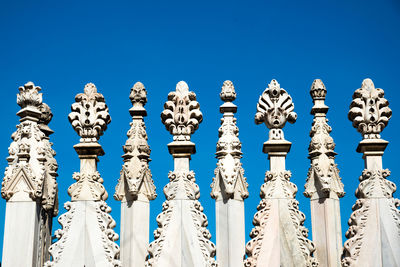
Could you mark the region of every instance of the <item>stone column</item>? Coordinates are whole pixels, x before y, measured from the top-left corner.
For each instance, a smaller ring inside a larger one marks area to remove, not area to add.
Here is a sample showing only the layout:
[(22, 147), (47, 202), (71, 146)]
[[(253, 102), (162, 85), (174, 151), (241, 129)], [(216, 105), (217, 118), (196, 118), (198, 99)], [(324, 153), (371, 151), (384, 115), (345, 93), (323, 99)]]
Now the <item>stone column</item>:
[(120, 243), (121, 251), (121, 261), (124, 267), (144, 267), (146, 258), (148, 254), (147, 250), (149, 242), (149, 224), (150, 208), (149, 201), (156, 198), (156, 194), (151, 172), (149, 168), (150, 154), (150, 148), (147, 142), (147, 135), (145, 125), (143, 118), (147, 113), (144, 107), (147, 101), (147, 93), (145, 88), (142, 83), (138, 82), (131, 89), (130, 97), (133, 107), (129, 110), (132, 117), (131, 127), (127, 134), (128, 138), (123, 148), (125, 154), (122, 157), (124, 161), (114, 197), (117, 200), (121, 201), (121, 239)]
[(319, 262), (320, 266), (329, 267), (340, 267), (342, 248), (342, 239), (339, 198), (343, 197), (345, 193), (343, 186), (335, 160), (336, 153), (334, 152), (335, 144), (333, 139), (330, 135), (332, 128), (328, 125), (326, 115), (328, 111), (329, 107), (324, 104), (327, 91), (322, 81), (316, 78), (313, 83), (310, 92), (314, 105), (311, 110), (311, 114), (315, 116), (310, 133), (311, 141), (308, 149), (311, 162), (311, 166), (308, 172), (304, 195), (310, 199), (311, 205), (311, 210), (313, 241), (316, 247), (316, 256)]
[(195, 153), (195, 144), (190, 141), (190, 137), (198, 128), (202, 120), (202, 114), (199, 108), (199, 104), (196, 100), (196, 96), (193, 92), (189, 92), (189, 87), (182, 81), (177, 84), (176, 91), (169, 93), (168, 98), (161, 116), (162, 121), (166, 128), (173, 136), (173, 142), (168, 145), (169, 153), (174, 157), (174, 170), (168, 174), (170, 181), (163, 189), (167, 200), (163, 203), (163, 211), (157, 216), (158, 228), (154, 233), (155, 240), (149, 245), (149, 258), (146, 263), (146, 267), (207, 267), (216, 266), (215, 257), (215, 245), (209, 240), (211, 236), (207, 228), (208, 223), (207, 218), (203, 212), (203, 208), (198, 200), (200, 196), (199, 188), (195, 181), (195, 173), (190, 170), (189, 163), (191, 155)]
[(80, 143), (74, 146), (80, 160), (80, 172), (73, 173), (73, 177), (77, 182), (68, 187), (68, 193), (71, 197), (71, 202), (66, 202), (64, 206), (68, 211), (59, 217), (59, 221), (62, 226), (62, 230), (58, 230), (54, 233), (58, 239), (49, 249), (52, 259), (44, 265), (47, 266), (61, 267), (70, 266), (101, 267), (110, 267), (121, 266), (119, 259), (119, 246), (113, 242), (118, 240), (118, 236), (112, 229), (116, 224), (110, 215), (111, 209), (105, 202), (108, 196), (107, 192), (102, 184), (103, 180), (97, 170), (98, 157), (105, 154), (98, 140), (106, 129), (111, 120), (103, 95), (98, 92), (94, 84), (88, 83), (84, 89), (84, 93), (78, 94), (75, 98), (76, 102), (71, 107), (72, 111), (68, 118), (74, 129), (81, 138)]
[(9, 148), (8, 166), (2, 184), (1, 195), (7, 201), (6, 205), (2, 265), (7, 267), (24, 266), (42, 267), (44, 262), (49, 259), (48, 247), (51, 243), (51, 230), (53, 217), (57, 215), (58, 208), (57, 193), (57, 163), (54, 158), (55, 154), (48, 137), (53, 132), (47, 125), (52, 117), (51, 109), (42, 101), (41, 87), (35, 86), (31, 81), (19, 88), (19, 93), (17, 97), (17, 102), (21, 109), (17, 114), (21, 119), (16, 131), (12, 136), (13, 141)]
[(388, 142), (380, 138), (380, 133), (387, 125), (392, 113), (388, 102), (384, 97), (384, 90), (376, 88), (370, 79), (364, 79), (361, 88), (355, 91), (348, 116), (357, 130), (362, 134), (363, 138), (357, 148), (357, 152), (362, 153), (365, 161), (365, 167), (359, 179), (360, 183), (355, 195), (358, 199), (353, 207), (353, 212), (349, 220), (349, 230), (345, 233), (348, 239), (345, 243), (342, 264), (344, 266), (356, 266), (379, 267), (400, 266), (400, 213), (399, 209), (400, 201), (392, 197), (397, 185), (386, 179), (390, 174), (390, 170), (382, 168), (382, 156)]
[(237, 110), (237, 106), (231, 102), (237, 97), (232, 81), (224, 81), (220, 95), (221, 99), (225, 103), (219, 107), (223, 116), (219, 130), (219, 139), (217, 145), (217, 149), (216, 156), (218, 160), (217, 166), (211, 187), (212, 189), (211, 195), (216, 201), (216, 223), (217, 261), (219, 267), (242, 267), (245, 250), (245, 229), (244, 206), (244, 199), (248, 197), (247, 183), (240, 160), (242, 156), (241, 147), (241, 143), (238, 137), (239, 132), (234, 115)]
[(287, 122), (294, 123), (298, 115), (294, 112), (294, 105), (290, 96), (279, 84), (276, 80), (272, 80), (268, 87), (260, 97), (255, 118), (256, 124), (265, 123), (269, 130), (269, 140), (263, 144), (263, 152), (268, 154), (270, 162), (270, 170), (265, 173), (265, 182), (262, 186), (260, 195), (262, 199), (253, 220), (254, 227), (250, 234), (251, 239), (246, 246), (247, 258), (243, 264), (247, 267), (296, 267), (317, 266), (317, 260), (311, 256), (315, 249), (314, 244), (307, 239), (308, 231), (304, 226), (305, 216), (298, 208), (298, 202), (295, 198), (297, 190), (296, 185), (290, 182), (291, 172), (286, 170), (285, 163), (285, 158), (292, 144), (284, 138), (283, 128)]

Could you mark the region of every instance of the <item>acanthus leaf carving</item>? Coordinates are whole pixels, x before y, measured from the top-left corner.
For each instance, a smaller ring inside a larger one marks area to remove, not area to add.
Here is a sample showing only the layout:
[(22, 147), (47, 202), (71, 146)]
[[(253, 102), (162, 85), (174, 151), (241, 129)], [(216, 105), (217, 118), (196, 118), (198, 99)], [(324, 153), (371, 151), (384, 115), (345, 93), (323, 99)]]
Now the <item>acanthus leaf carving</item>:
[(92, 83), (87, 83), (84, 89), (84, 93), (77, 94), (75, 98), (76, 103), (73, 103), (71, 107), (71, 112), (68, 117), (72, 126), (81, 138), (81, 143), (88, 143), (97, 142), (97, 141), (107, 128), (107, 125), (112, 121), (108, 111), (108, 108), (105, 102), (103, 95), (97, 92), (96, 86)]
[(38, 93), (42, 90), (39, 86), (34, 86), (36, 85), (32, 82), (27, 82), (24, 86), (20, 86), (19, 89), (19, 94), (17, 94), (17, 104), (22, 108), (29, 107), (27, 106), (38, 108), (42, 102), (42, 93)]
[(198, 129), (199, 125), (202, 121), (203, 117), (201, 112), (199, 103), (196, 100), (196, 94), (190, 91), (188, 86), (183, 80), (176, 85), (176, 91), (170, 92), (168, 96), (168, 101), (164, 105), (164, 109), (161, 115), (162, 122), (166, 128), (173, 136), (173, 141), (190, 141), (190, 136)]
[(371, 79), (365, 79), (362, 84), (361, 88), (356, 90), (353, 95), (353, 100), (350, 105), (350, 109), (347, 117), (352, 121), (353, 125), (362, 135), (364, 139), (379, 139), (382, 131), (386, 126), (391, 117), (392, 113), (391, 109), (389, 107), (389, 102), (384, 97), (384, 90), (375, 87)]

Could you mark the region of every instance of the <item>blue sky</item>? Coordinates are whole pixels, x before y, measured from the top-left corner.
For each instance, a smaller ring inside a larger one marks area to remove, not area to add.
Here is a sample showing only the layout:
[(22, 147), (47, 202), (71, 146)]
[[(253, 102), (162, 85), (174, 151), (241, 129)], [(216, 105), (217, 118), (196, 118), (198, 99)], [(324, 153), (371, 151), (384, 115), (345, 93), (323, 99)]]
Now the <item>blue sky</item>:
[[(400, 109), (398, 87), (400, 52), (400, 3), (396, 0), (368, 1), (283, 1), (24, 1), (0, 1), (0, 74), (2, 102), (0, 106), (3, 127), (0, 133), (0, 148), (1, 168), (5, 168), (10, 136), (18, 123), (16, 97), (18, 87), (30, 80), (42, 87), (43, 99), (52, 109), (54, 116), (50, 126), (56, 133), (51, 136), (59, 165), (59, 191), (60, 203), (70, 200), (66, 190), (73, 182), (72, 173), (79, 170), (79, 160), (72, 146), (80, 141), (68, 122), (67, 117), (76, 94), (82, 92), (86, 82), (93, 82), (105, 97), (113, 120), (100, 141), (106, 153), (98, 167), (109, 195), (113, 195), (122, 163), (122, 149), (129, 127), (130, 89), (137, 80), (143, 82), (148, 91), (146, 126), (152, 151), (150, 164), (159, 197), (151, 203), (150, 231), (156, 230), (156, 217), (164, 200), (162, 188), (168, 181), (167, 174), (174, 166), (166, 145), (173, 139), (161, 123), (160, 115), (168, 94), (180, 80), (185, 80), (198, 98), (205, 119), (191, 140), (197, 144), (197, 154), (192, 157), (191, 165), (201, 190), (201, 202), (209, 219), (209, 227), (215, 242), (214, 203), (209, 194), (216, 161), (214, 156), (221, 116), (219, 93), (224, 80), (231, 79), (236, 87), (238, 111), (237, 115), (244, 156), (242, 160), (249, 186), (250, 196), (245, 202), (247, 241), (252, 225), (252, 219), (259, 201), (259, 191), (268, 165), (267, 156), (262, 153), (262, 144), (269, 138), (266, 126), (253, 124), (258, 98), (273, 77), (291, 94), (298, 117), (297, 123), (285, 127), (285, 138), (293, 143), (291, 151), (287, 158), (287, 169), (292, 170), (292, 180), (300, 188), (296, 198), (300, 201), (300, 208), (307, 216), (306, 225), (310, 229), (309, 200), (302, 195), (309, 163), (307, 150), (312, 117), (309, 113), (312, 106), (309, 89), (314, 79), (321, 78), (328, 89), (326, 104), (331, 107), (328, 116), (336, 144), (337, 160), (347, 195), (341, 201), (342, 232), (346, 231), (351, 208), (355, 201), (354, 193), (363, 167), (362, 156), (354, 151), (361, 137), (346, 118), (353, 91), (360, 87), (363, 78), (371, 77), (377, 87), (383, 88), (394, 115), (381, 136), (390, 142), (384, 157), (384, 167), (392, 171), (390, 179), (399, 185), (400, 167), (397, 161), (396, 150), (399, 146)], [(108, 201), (119, 232), (120, 204), (111, 197)], [(5, 200), (0, 202), (0, 226), (4, 220)], [(60, 204), (60, 215), (66, 210)], [(53, 230), (60, 227), (55, 221)], [(2, 241), (3, 229), (1, 225), (0, 236)]]

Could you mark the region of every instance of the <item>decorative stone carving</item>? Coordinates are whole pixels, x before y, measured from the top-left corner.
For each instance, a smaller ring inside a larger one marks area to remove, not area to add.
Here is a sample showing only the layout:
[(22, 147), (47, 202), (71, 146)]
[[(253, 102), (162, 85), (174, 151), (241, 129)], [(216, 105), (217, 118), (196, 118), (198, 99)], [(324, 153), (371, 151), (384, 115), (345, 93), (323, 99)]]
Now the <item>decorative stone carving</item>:
[(259, 99), (257, 106), (257, 112), (255, 116), (255, 123), (258, 124), (265, 123), (270, 130), (269, 135), (269, 140), (284, 140), (283, 132), (281, 129), (285, 126), (286, 122), (294, 123), (297, 119), (297, 115), (294, 111), (294, 105), (290, 96), (280, 85), (277, 81), (273, 79), (268, 86), (268, 87), (262, 94)]
[(76, 103), (72, 104), (71, 109), (72, 112), (69, 114), (68, 118), (72, 126), (81, 138), (81, 143), (92, 142), (96, 142), (107, 128), (107, 124), (111, 123), (111, 118), (108, 112), (108, 108), (105, 102), (103, 95), (97, 92), (96, 86), (92, 83), (89, 83), (84, 87), (84, 93), (77, 94), (75, 98)]
[[(19, 88), (19, 94), (17, 94), (17, 102), (21, 109), (17, 114), (21, 119), (16, 131), (11, 136), (13, 141), (9, 148), (8, 166), (2, 183), (1, 194), (3, 198), (7, 200), (3, 257), (3, 266), (30, 266), (41, 267), (49, 257), (48, 248), (51, 242), (52, 217), (57, 215), (58, 210), (57, 185), (56, 179), (58, 166), (54, 157), (55, 153), (49, 140), (49, 135), (54, 132), (47, 126), (53, 116), (48, 105), (42, 102), (41, 88), (29, 82)], [(26, 259), (17, 259), (14, 254), (16, 249), (25, 255)]]
[(124, 267), (144, 267), (145, 259), (148, 255), (149, 235), (149, 223), (150, 207), (149, 200), (155, 199), (157, 195), (149, 166), (151, 150), (147, 142), (147, 136), (144, 118), (147, 114), (144, 106), (147, 101), (147, 91), (142, 83), (138, 82), (131, 88), (130, 95), (130, 99), (133, 107), (129, 110), (132, 117), (131, 127), (127, 134), (128, 138), (123, 148), (124, 153), (123, 157), (124, 161), (114, 196), (115, 199), (121, 201), (121, 260)]
[(190, 136), (198, 127), (202, 119), (202, 114), (199, 109), (199, 105), (193, 92), (189, 92), (187, 84), (182, 81), (177, 84), (176, 91), (169, 94), (168, 99), (164, 106), (165, 108), (161, 115), (162, 122), (173, 136), (174, 141), (168, 145), (170, 153), (174, 156), (175, 170), (169, 173), (170, 182), (163, 188), (167, 200), (163, 204), (163, 212), (157, 216), (158, 229), (154, 231), (154, 240), (149, 247), (149, 257), (146, 262), (146, 267), (182, 267), (186, 266), (201, 267), (217, 266), (214, 259), (215, 253), (215, 245), (210, 241), (211, 235), (206, 228), (208, 224), (207, 218), (203, 212), (203, 208), (198, 200), (200, 196), (199, 189), (195, 181), (194, 172), (189, 170), (190, 155), (195, 153), (194, 143), (190, 142)]
[(133, 106), (130, 110), (132, 117), (131, 127), (127, 134), (128, 138), (123, 148), (125, 154), (123, 156), (124, 162), (114, 196), (115, 200), (123, 200), (127, 191), (133, 198), (137, 198), (139, 194), (143, 194), (150, 200), (155, 199), (157, 195), (149, 166), (151, 150), (147, 142), (147, 136), (145, 124), (143, 118), (146, 114), (144, 106), (147, 101), (147, 93), (143, 84), (138, 82), (132, 87), (130, 97)]
[[(237, 195), (236, 198), (244, 199), (248, 197), (247, 183), (246, 180), (240, 159), (242, 156), (241, 147), (241, 143), (238, 137), (239, 133), (239, 129), (236, 125), (236, 119), (233, 114), (236, 113), (237, 107), (232, 102), (236, 99), (236, 94), (232, 81), (225, 81), (220, 94), (221, 100), (225, 102), (220, 108), (223, 117), (221, 120), (221, 126), (219, 129), (219, 139), (217, 143), (217, 149), (216, 156), (218, 160), (217, 167), (214, 172), (215, 176), (211, 185), (212, 189), (211, 196), (215, 199), (222, 196), (221, 191), (232, 199)], [(222, 181), (223, 185), (219, 185)]]
[(190, 141), (190, 136), (198, 129), (199, 125), (202, 121), (202, 114), (200, 111), (200, 106), (196, 99), (196, 95), (194, 92), (190, 92), (187, 84), (183, 80), (176, 85), (176, 91), (170, 92), (168, 95), (168, 101), (164, 105), (164, 110), (161, 115), (162, 122), (166, 128), (173, 136), (173, 141)]
[(22, 109), (27, 107), (31, 107), (37, 109), (42, 103), (42, 93), (38, 93), (41, 91), (41, 87), (37, 86), (35, 86), (33, 82), (29, 82), (24, 85), (25, 86), (20, 86), (19, 89), (19, 94), (17, 94), (17, 103)]
[(324, 104), (327, 91), (324, 84), (320, 79), (315, 79), (311, 87), (310, 94), (314, 103), (311, 112), (314, 118), (310, 133), (311, 141), (308, 150), (311, 163), (307, 176), (304, 195), (311, 199), (311, 211), (313, 238), (316, 249), (316, 256), (321, 266), (332, 267), (340, 267), (340, 261), (342, 245), (339, 198), (343, 197), (345, 193), (343, 186), (335, 160), (336, 153), (334, 152), (335, 144), (330, 134), (332, 128), (327, 124), (328, 120), (326, 117), (329, 107)]
[(116, 225), (110, 214), (111, 210), (104, 201), (108, 195), (103, 185), (103, 180), (97, 170), (98, 156), (103, 155), (104, 151), (97, 141), (106, 129), (111, 120), (103, 95), (98, 93), (94, 84), (88, 83), (84, 89), (84, 93), (79, 94), (75, 97), (76, 103), (72, 104), (69, 119), (73, 128), (81, 138), (80, 143), (74, 146), (81, 160), (81, 171), (73, 174), (73, 178), (77, 181), (69, 187), (68, 191), (72, 201), (65, 204), (67, 212), (59, 217), (62, 229), (55, 232), (59, 240), (50, 246), (49, 251), (53, 260), (46, 262), (45, 267), (82, 266), (108, 266), (112, 267), (121, 266), (119, 259), (119, 247), (115, 242), (120, 237), (112, 230)]
[(269, 139), (264, 145), (263, 151), (268, 154), (270, 161), (270, 170), (265, 173), (265, 182), (261, 188), (261, 200), (253, 221), (254, 227), (250, 235), (251, 239), (246, 246), (247, 259), (243, 262), (245, 267), (277, 266), (317, 266), (319, 262), (312, 256), (315, 249), (314, 243), (307, 239), (308, 231), (304, 226), (305, 217), (298, 207), (298, 202), (295, 198), (297, 191), (297, 186), (290, 181), (291, 173), (285, 169), (285, 158), (290, 149), (291, 143), (285, 140), (282, 129), (287, 121), (294, 123), (297, 117), (291, 98), (285, 90), (281, 89), (277, 81), (272, 80), (268, 88), (264, 91), (259, 100), (255, 117), (256, 124), (265, 123), (270, 130)]
[(364, 79), (361, 89), (356, 90), (353, 96), (353, 100), (350, 106), (349, 119), (353, 122), (353, 126), (362, 134), (363, 140), (359, 143), (357, 151), (362, 153), (365, 161), (365, 168), (359, 179), (360, 183), (355, 195), (358, 199), (353, 207), (353, 212), (349, 220), (349, 228), (346, 234), (347, 240), (344, 245), (342, 266), (398, 266), (400, 262), (400, 256), (398, 252), (400, 248), (400, 212), (399, 207), (400, 203), (398, 199), (392, 198), (397, 186), (385, 178), (390, 175), (390, 171), (382, 168), (382, 156), (388, 142), (380, 138), (380, 133), (388, 123), (391, 113), (387, 100), (383, 98), (385, 92), (381, 89), (376, 89), (370, 79)]
[(384, 91), (379, 88), (375, 88), (374, 84), (371, 79), (365, 79), (362, 84), (361, 88), (356, 90), (353, 95), (353, 100), (350, 106), (350, 110), (347, 117), (353, 122), (353, 126), (362, 134), (364, 139), (380, 139), (380, 133), (386, 126), (392, 114), (392, 110), (388, 107), (389, 103), (384, 97)]
[(313, 83), (310, 92), (314, 102), (314, 105), (310, 113), (315, 115), (310, 133), (311, 141), (308, 149), (309, 151), (309, 157), (311, 160), (311, 166), (308, 172), (304, 195), (310, 198), (319, 196), (320, 197), (328, 197), (331, 192), (339, 197), (343, 197), (345, 193), (341, 180), (337, 166), (334, 161), (336, 153), (334, 152), (335, 144), (332, 137), (329, 135), (332, 129), (327, 123), (326, 114), (329, 108), (325, 105), (326, 87), (320, 79), (316, 79)]
[(56, 160), (54, 159), (55, 153), (47, 135), (41, 129), (38, 123), (43, 122), (47, 126), (52, 117), (51, 109), (42, 101), (41, 87), (35, 86), (31, 81), (22, 86), (18, 88), (20, 92), (17, 96), (17, 102), (22, 108), (18, 113), (21, 117), (21, 122), (17, 127), (17, 131), (12, 134), (13, 141), (9, 148), (9, 156), (7, 159), (9, 165), (6, 169), (1, 191), (2, 197), (8, 200), (18, 201), (19, 198), (22, 202), (26, 200), (22, 195), (13, 197), (18, 192), (26, 192), (33, 201), (40, 199), (45, 209), (54, 211), (57, 215), (57, 184), (56, 179), (58, 166)]

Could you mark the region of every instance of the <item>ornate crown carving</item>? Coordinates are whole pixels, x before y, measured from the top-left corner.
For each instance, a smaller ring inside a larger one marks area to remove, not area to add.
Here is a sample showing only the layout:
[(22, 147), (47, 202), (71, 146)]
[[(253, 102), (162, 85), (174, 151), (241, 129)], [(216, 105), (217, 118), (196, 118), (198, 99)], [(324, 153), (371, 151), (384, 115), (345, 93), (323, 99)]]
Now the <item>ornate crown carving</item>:
[(168, 101), (164, 105), (164, 110), (161, 114), (162, 123), (164, 124), (166, 128), (173, 136), (173, 141), (190, 141), (190, 136), (198, 129), (199, 125), (202, 121), (203, 117), (201, 112), (199, 103), (196, 100), (196, 93), (189, 91), (188, 85), (184, 81), (180, 81), (176, 87), (176, 91), (170, 92), (168, 96)]
[(24, 108), (28, 106), (32, 106), (37, 107), (41, 104), (42, 104), (42, 93), (38, 93), (41, 91), (41, 87), (37, 86), (35, 86), (33, 82), (29, 82), (24, 85), (25, 86), (20, 86), (19, 89), (19, 94), (17, 94), (17, 104), (22, 108)]
[(80, 142), (85, 143), (96, 142), (107, 128), (107, 125), (112, 121), (108, 111), (108, 108), (105, 102), (103, 95), (97, 92), (97, 89), (93, 83), (89, 83), (85, 85), (84, 92), (76, 95), (75, 99), (76, 103), (73, 103), (71, 107), (71, 112), (68, 117), (72, 126), (81, 138)]
[(392, 110), (388, 107), (389, 103), (384, 97), (384, 90), (375, 87), (371, 79), (366, 79), (362, 82), (362, 86), (353, 93), (353, 100), (350, 105), (350, 109), (348, 115), (349, 120), (353, 121), (353, 126), (362, 134), (364, 139), (376, 139), (380, 138), (380, 134), (386, 126), (392, 114)]
[(294, 111), (294, 105), (290, 96), (280, 85), (274, 78), (265, 90), (260, 97), (257, 106), (257, 112), (255, 116), (255, 123), (258, 124), (265, 123), (268, 128), (271, 129), (270, 134), (270, 139), (284, 139), (282, 130), (281, 129), (285, 126), (286, 122), (294, 123), (297, 119), (297, 115)]

